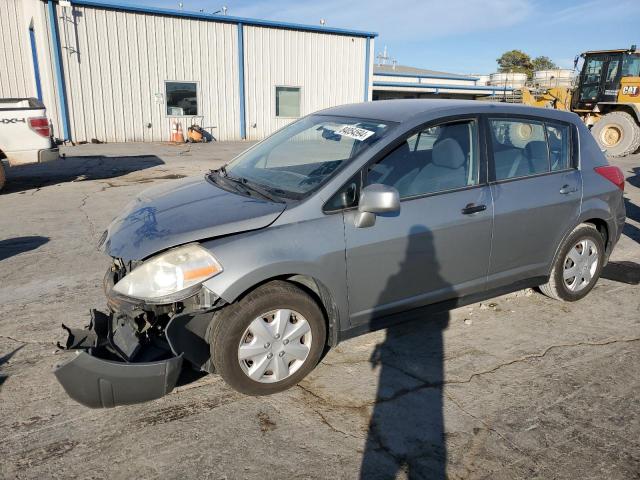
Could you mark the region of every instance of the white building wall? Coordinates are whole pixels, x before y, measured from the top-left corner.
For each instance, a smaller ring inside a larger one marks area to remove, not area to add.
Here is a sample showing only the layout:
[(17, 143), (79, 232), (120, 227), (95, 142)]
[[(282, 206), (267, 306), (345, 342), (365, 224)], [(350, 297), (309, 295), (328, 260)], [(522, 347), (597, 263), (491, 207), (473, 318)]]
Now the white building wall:
[(34, 28), (42, 94), (42, 100), (47, 109), (47, 115), (52, 121), (54, 137), (62, 137), (60, 125), (58, 98), (56, 92), (56, 83), (52, 60), (53, 55), (47, 11), (47, 5), (39, 0), (0, 0), (0, 98), (19, 97), (36, 97), (37, 93), (33, 60), (29, 32), (30, 27)]
[[(28, 27), (34, 26), (39, 64), (43, 100), (53, 124), (54, 136), (80, 142), (164, 141), (169, 140), (172, 117), (166, 116), (165, 81), (197, 81), (199, 117), (179, 117), (184, 131), (194, 121), (207, 129), (219, 140), (236, 140), (241, 138), (238, 25), (234, 23), (74, 4), (70, 7), (39, 0), (0, 0), (0, 96), (36, 96), (36, 89)], [(243, 28), (245, 107), (245, 126), (247, 139), (260, 139), (296, 119), (275, 117), (275, 86), (301, 86), (301, 116), (332, 106), (371, 99), (374, 40), (359, 36), (245, 24)], [(51, 19), (56, 27), (60, 42), (63, 82), (58, 82), (57, 57)], [(65, 138), (62, 96), (66, 99), (69, 133)], [(366, 44), (369, 43), (369, 71), (365, 72)]]
[[(219, 140), (237, 139), (239, 130), (239, 98), (237, 26), (233, 24), (80, 6), (69, 8), (57, 6), (59, 19), (58, 24), (66, 83), (71, 135), (75, 142), (97, 140), (109, 142), (146, 141), (165, 141), (170, 139), (171, 122), (174, 118), (180, 122), (186, 135), (186, 129), (194, 121), (207, 129)], [(165, 81), (192, 81), (198, 83), (198, 117), (170, 117), (166, 116)]]
[[(247, 138), (253, 140), (260, 139), (295, 120), (294, 118), (278, 118), (275, 113), (275, 86), (301, 87), (301, 116), (332, 106), (363, 101), (365, 97), (365, 59), (367, 38), (253, 26), (244, 26), (246, 121)], [(370, 51), (373, 51), (373, 40), (371, 40)]]
[(23, 0), (0, 0), (0, 98), (36, 97), (36, 92), (34, 70), (33, 71), (29, 34), (28, 30), (29, 26), (23, 14)]

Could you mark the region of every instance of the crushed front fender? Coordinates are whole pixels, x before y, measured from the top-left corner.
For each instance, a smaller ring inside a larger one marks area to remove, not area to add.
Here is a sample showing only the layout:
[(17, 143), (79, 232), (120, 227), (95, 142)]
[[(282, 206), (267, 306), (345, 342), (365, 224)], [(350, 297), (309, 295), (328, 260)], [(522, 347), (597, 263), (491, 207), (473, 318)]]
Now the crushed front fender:
[(81, 404), (91, 408), (107, 408), (123, 405), (145, 402), (159, 398), (169, 393), (175, 386), (181, 370), (183, 359), (182, 355), (163, 360), (144, 363), (128, 363), (106, 360), (92, 356), (83, 351), (79, 351), (74, 358), (54, 368), (54, 374), (69, 396)]

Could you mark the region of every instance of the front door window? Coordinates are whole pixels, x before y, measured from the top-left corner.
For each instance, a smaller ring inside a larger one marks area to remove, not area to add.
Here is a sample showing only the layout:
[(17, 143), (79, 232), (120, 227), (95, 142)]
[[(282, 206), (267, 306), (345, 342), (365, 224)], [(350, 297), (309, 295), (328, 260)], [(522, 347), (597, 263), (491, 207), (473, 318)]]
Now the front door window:
[(367, 178), (367, 184), (380, 183), (395, 187), (399, 192), (401, 198), (405, 198), (477, 185), (479, 170), (478, 166), (477, 125), (475, 120), (449, 123), (425, 129), (411, 136), (380, 162), (370, 168)]

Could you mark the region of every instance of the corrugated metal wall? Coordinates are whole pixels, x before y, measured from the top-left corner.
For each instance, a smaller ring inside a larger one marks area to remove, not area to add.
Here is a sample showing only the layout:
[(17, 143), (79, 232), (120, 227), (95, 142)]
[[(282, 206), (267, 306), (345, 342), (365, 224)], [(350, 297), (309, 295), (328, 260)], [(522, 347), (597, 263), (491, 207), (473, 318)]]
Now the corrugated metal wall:
[[(204, 117), (196, 119), (203, 127), (215, 127), (210, 130), (218, 140), (237, 139), (239, 128), (239, 98), (237, 32), (237, 25), (189, 19), (85, 7), (62, 8), (58, 6), (60, 39), (67, 87), (71, 135), (75, 142), (97, 140), (111, 142), (141, 141), (161, 141), (169, 139), (171, 118), (165, 115), (165, 80), (198, 81), (198, 113)], [(184, 131), (191, 123), (191, 117), (181, 119)]]
[[(172, 117), (166, 115), (165, 81), (197, 81), (199, 117), (194, 120), (211, 131), (218, 140), (238, 140), (241, 136), (238, 28), (236, 23), (93, 6), (48, 4), (37, 0), (0, 0), (0, 96), (36, 96), (28, 26), (33, 22), (39, 58), (43, 100), (53, 121), (55, 136), (62, 138), (64, 122), (61, 97), (58, 87), (54, 37), (49, 20), (52, 7), (60, 41), (60, 52), (69, 125), (69, 137), (74, 143), (95, 140), (113, 142), (169, 140)], [(275, 86), (301, 87), (301, 116), (330, 106), (363, 101), (365, 97), (365, 65), (367, 37), (245, 24), (243, 30), (246, 135), (250, 139), (261, 139), (295, 119), (275, 117)], [(180, 118), (184, 131), (192, 123), (192, 118)], [(373, 39), (370, 39), (369, 59), (373, 57)]]
[(23, 5), (22, 0), (0, 0), (0, 97), (6, 98), (35, 96), (35, 84), (28, 30), (28, 25), (25, 21), (23, 14)]
[(301, 87), (301, 116), (332, 106), (363, 101), (364, 95), (366, 38), (250, 26), (244, 26), (246, 116), (247, 136), (250, 140), (260, 139), (294, 120), (275, 117), (275, 86)]

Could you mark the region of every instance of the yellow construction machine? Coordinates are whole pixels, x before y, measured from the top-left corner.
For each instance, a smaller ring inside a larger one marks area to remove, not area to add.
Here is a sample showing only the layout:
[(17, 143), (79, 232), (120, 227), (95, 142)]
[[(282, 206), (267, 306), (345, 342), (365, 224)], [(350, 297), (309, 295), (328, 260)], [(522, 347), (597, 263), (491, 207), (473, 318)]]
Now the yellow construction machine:
[(615, 157), (624, 156), (634, 152), (640, 147), (640, 53), (634, 44), (630, 49), (590, 51), (581, 54), (576, 60), (576, 66), (580, 56), (585, 60), (574, 87), (554, 87), (550, 88), (528, 87), (522, 89), (522, 102), (529, 105), (573, 111), (580, 116), (590, 129), (600, 147), (610, 156)]

